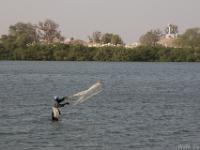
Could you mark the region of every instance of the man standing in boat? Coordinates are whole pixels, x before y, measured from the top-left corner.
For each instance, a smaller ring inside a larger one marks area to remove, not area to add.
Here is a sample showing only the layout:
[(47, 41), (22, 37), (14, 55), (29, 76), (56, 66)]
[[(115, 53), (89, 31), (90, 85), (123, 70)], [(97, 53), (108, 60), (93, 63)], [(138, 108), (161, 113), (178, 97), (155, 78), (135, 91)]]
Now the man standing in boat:
[(57, 96), (55, 96), (54, 99), (55, 102), (52, 108), (52, 120), (54, 121), (58, 121), (59, 120), (59, 116), (61, 115), (60, 109), (59, 108), (63, 107), (67, 104), (68, 105), (70, 104), (67, 102), (63, 104), (60, 103), (62, 102), (67, 98), (65, 97), (60, 98)]

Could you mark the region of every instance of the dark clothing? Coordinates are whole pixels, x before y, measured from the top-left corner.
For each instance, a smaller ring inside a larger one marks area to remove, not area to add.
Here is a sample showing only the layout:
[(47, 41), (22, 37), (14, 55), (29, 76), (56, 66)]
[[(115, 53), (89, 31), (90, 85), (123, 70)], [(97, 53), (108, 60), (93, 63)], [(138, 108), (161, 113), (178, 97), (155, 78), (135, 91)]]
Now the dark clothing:
[(67, 104), (68, 106), (69, 104), (69, 102), (66, 102), (61, 104), (61, 102), (62, 102), (68, 97), (62, 97), (64, 98), (59, 98), (55, 99), (55, 103), (53, 107), (51, 108), (53, 109), (57, 109), (57, 110), (59, 114), (58, 116), (58, 114), (54, 114), (54, 112), (52, 109), (52, 120), (54, 121), (58, 121), (59, 119), (59, 115), (61, 115), (60, 109), (58, 108), (63, 107)]
[(61, 98), (56, 99), (57, 103), (59, 103), (59, 104), (66, 99), (65, 98), (65, 97)]
[(69, 102), (66, 102), (62, 104), (59, 104), (64, 101), (67, 97), (62, 97), (64, 98), (60, 98), (56, 99), (57, 105), (58, 103), (58, 107), (64, 107), (66, 104), (69, 105)]
[(66, 104), (69, 105), (69, 102), (66, 102), (61, 104), (61, 102), (62, 102), (68, 97), (61, 97), (63, 98), (58, 98), (54, 101), (56, 101), (55, 105), (57, 108), (62, 107), (64, 107)]

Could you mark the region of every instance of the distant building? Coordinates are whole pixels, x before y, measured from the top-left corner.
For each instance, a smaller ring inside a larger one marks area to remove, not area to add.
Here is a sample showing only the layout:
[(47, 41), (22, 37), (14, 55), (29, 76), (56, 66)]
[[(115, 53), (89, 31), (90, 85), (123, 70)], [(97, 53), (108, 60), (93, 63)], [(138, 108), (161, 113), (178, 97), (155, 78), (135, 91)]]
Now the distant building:
[(137, 47), (141, 45), (139, 42), (135, 42), (130, 44), (125, 45), (125, 48), (133, 48)]
[(102, 47), (100, 43), (88, 43), (88, 47)]
[(120, 44), (114, 45), (116, 44), (108, 43), (104, 44), (98, 43), (88, 43), (88, 47), (120, 47), (125, 45)]
[(166, 47), (176, 47), (175, 44), (175, 38), (163, 37), (159, 40), (158, 44), (162, 45)]
[(165, 36), (165, 38), (169, 39), (171, 38), (175, 39), (173, 38), (177, 38), (177, 33), (173, 33), (172, 30), (172, 25), (170, 24), (168, 24), (168, 28), (167, 26), (168, 32)]
[(162, 37), (161, 38), (158, 43), (159, 44), (160, 44), (166, 47), (176, 47), (175, 43), (175, 39), (176, 40), (178, 36), (177, 32), (173, 32), (172, 29), (172, 25), (170, 24), (168, 24), (167, 30), (168, 32)]
[(71, 39), (66, 39), (64, 42), (64, 44), (79, 45), (88, 46), (88, 43), (82, 40), (78, 39), (70, 38)]

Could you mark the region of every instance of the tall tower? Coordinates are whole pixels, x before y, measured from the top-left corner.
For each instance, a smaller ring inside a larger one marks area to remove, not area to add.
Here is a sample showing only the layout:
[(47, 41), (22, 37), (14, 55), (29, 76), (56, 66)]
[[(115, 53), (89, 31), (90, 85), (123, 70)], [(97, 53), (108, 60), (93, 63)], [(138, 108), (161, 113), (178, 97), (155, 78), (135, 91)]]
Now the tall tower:
[(168, 24), (166, 38), (170, 39), (168, 38), (176, 38), (177, 37), (177, 33), (173, 33), (172, 25), (173, 26), (172, 24)]

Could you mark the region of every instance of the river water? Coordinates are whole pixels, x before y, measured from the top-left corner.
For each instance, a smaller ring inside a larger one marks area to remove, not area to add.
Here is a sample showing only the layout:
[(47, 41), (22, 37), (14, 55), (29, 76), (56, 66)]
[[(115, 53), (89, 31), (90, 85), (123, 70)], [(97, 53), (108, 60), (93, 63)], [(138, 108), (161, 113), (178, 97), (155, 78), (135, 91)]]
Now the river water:
[[(134, 150), (182, 150), (195, 148), (200, 149), (200, 63), (125, 63), (93, 62), (73, 62), (7, 61), (0, 61), (0, 149), (3, 150)], [(103, 81), (103, 90), (100, 94), (81, 104), (76, 106), (67, 106), (61, 109), (62, 115), (60, 122), (51, 122), (51, 107), (53, 103), (53, 98), (55, 95), (64, 96), (72, 94), (85, 89), (99, 79)]]

